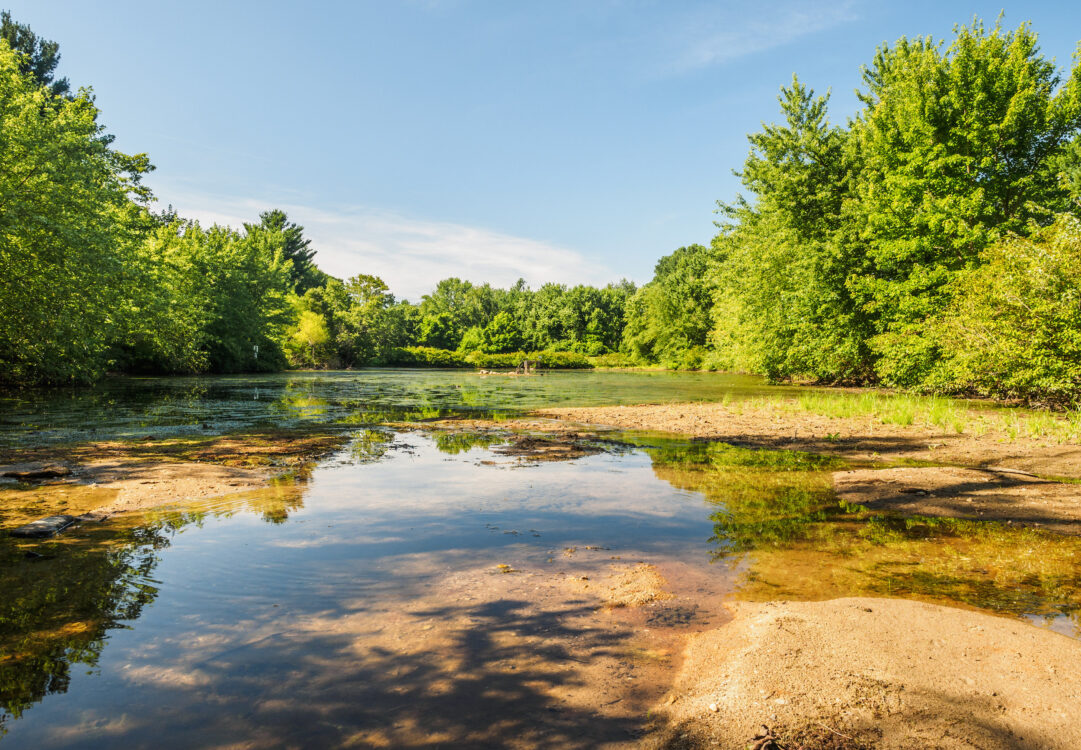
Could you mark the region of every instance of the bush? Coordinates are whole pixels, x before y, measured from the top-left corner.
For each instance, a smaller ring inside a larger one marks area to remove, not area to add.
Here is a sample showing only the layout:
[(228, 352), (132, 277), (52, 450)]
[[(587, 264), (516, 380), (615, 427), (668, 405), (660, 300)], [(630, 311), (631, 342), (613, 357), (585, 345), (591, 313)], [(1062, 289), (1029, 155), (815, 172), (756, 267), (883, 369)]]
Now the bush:
[(414, 346), (412, 347), (403, 347), (393, 350), (389, 364), (411, 367), (468, 368), (474, 366), (459, 352), (431, 347)]
[(1016, 398), (1059, 405), (1073, 405), (1081, 401), (1081, 223), (1072, 216), (1062, 214), (1052, 226), (1029, 238), (1011, 237), (990, 247), (983, 255), (981, 265), (962, 274), (953, 290), (953, 302), (933, 328), (942, 356), (930, 385), (940, 391), (974, 391), (998, 398)]
[(478, 368), (487, 369), (512, 369), (516, 367), (525, 359), (539, 361), (541, 369), (589, 369), (593, 367), (592, 363), (585, 356), (575, 352), (565, 352), (543, 351), (530, 353), (518, 352), (495, 354), (488, 354), (480, 352), (474, 352), (467, 357), (468, 361)]
[(462, 352), (419, 346), (397, 348), (390, 359), (390, 364), (398, 366), (413, 367), (502, 369), (514, 369), (525, 359), (539, 361), (541, 369), (590, 369), (594, 365), (584, 356), (574, 352), (559, 352), (547, 351), (526, 353), (520, 352), (489, 354), (478, 351), (467, 354)]

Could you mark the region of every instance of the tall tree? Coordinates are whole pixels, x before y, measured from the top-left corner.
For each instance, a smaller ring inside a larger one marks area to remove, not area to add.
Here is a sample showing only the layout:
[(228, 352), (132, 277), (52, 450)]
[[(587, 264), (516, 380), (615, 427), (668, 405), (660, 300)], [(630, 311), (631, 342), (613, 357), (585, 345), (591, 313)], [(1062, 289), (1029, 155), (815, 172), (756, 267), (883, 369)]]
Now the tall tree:
[(939, 351), (926, 323), (948, 304), (951, 282), (959, 272), (979, 263), (982, 249), (1009, 233), (1027, 235), (1034, 224), (1048, 224), (1051, 213), (1069, 208), (1068, 192), (1056, 173), (1057, 157), (1081, 128), (1081, 57), (1064, 82), (1053, 62), (1040, 54), (1036, 35), (1027, 24), (1006, 32), (998, 22), (990, 30), (979, 21), (958, 29), (948, 48), (930, 38), (900, 39), (894, 47), (882, 46), (863, 73), (864, 87), (859, 95), (865, 106), (852, 125), (853, 147), (860, 166), (854, 185), (854, 199), (846, 205), (851, 246), (860, 252), (849, 285), (876, 322), (876, 334), (872, 340), (878, 373), (888, 384), (917, 384), (931, 369)]
[(142, 206), (152, 197), (139, 180), (152, 168), (145, 155), (129, 156), (109, 148), (112, 140), (97, 122), (98, 112), (87, 91), (70, 98), (54, 96), (23, 70), (23, 59), (0, 40), (0, 202), (0, 361), (0, 379), (22, 382), (61, 382), (92, 379), (107, 367), (106, 351), (129, 293), (131, 254), (150, 217)]
[(284, 242), (283, 249), (284, 257), (292, 263), (291, 276), (294, 291), (301, 296), (309, 289), (325, 285), (329, 277), (315, 266), (313, 259), (316, 252), (311, 246), (311, 240), (304, 236), (304, 228), (289, 220), (285, 213), (277, 208), (260, 214), (260, 225), (245, 225), (250, 232), (256, 226), (266, 231), (281, 233)]
[(19, 65), (23, 72), (31, 76), (38, 85), (48, 88), (54, 96), (61, 96), (69, 93), (70, 85), (67, 78), (55, 78), (54, 72), (60, 61), (59, 47), (58, 43), (40, 38), (27, 26), (13, 20), (9, 11), (1, 11), (0, 16), (0, 38), (6, 41), (13, 50), (22, 54)]

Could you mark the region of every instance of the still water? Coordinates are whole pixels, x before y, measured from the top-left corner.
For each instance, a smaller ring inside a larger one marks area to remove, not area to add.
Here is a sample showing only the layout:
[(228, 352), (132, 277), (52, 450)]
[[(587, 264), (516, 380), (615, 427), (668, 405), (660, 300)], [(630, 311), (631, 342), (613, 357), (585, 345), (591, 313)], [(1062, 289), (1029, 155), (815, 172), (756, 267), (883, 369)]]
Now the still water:
[[(465, 373), (363, 372), (194, 380), (136, 380), (95, 391), (6, 401), (2, 434), (9, 443), (239, 430), (262, 425), (340, 424), (350, 432), (341, 451), (265, 490), (83, 526), (51, 542), (18, 543), (0, 533), (0, 748), (172, 747), (631, 747), (650, 727), (649, 711), (676, 671), (684, 634), (724, 623), (726, 599), (815, 599), (849, 595), (906, 596), (1031, 619), (1076, 636), (1081, 632), (1081, 551), (1075, 539), (978, 523), (894, 518), (838, 504), (829, 478), (838, 460), (794, 452), (763, 451), (648, 435), (601, 433), (589, 440), (594, 453), (567, 461), (533, 462), (500, 452), (510, 433), (403, 431), (378, 426), (386, 418), (500, 414), (546, 405), (705, 400), (761, 394), (766, 387), (751, 379), (651, 373), (562, 373), (541, 378), (483, 380)], [(669, 595), (634, 607), (612, 606), (613, 582), (646, 564), (666, 579)]]

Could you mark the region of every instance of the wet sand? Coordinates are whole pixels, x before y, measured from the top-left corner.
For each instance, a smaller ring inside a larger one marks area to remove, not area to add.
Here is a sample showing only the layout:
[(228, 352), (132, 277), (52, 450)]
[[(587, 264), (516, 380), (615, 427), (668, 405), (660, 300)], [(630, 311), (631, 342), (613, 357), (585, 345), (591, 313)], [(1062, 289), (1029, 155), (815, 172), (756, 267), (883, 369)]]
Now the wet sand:
[[(667, 726), (646, 743), (654, 748), (747, 747), (767, 733), (777, 744), (761, 741), (767, 748), (1062, 748), (1081, 748), (1081, 642), (1018, 620), (921, 602), (873, 598), (850, 598), (816, 602), (732, 603), (730, 623), (689, 639), (676, 683), (655, 710), (667, 716)], [(841, 418), (695, 403), (622, 407), (544, 409), (529, 428), (542, 430), (546, 419), (564, 420), (564, 430), (589, 426), (676, 433), (743, 446), (816, 452), (884, 467), (835, 472), (834, 483), (840, 499), (895, 513), (993, 521), (1069, 535), (1081, 530), (1081, 485), (1036, 477), (1081, 478), (1081, 446), (1028, 439), (1007, 439), (1001, 434), (950, 434), (925, 426), (884, 425), (870, 418)], [(940, 466), (909, 466), (913, 462), (931, 462)]]

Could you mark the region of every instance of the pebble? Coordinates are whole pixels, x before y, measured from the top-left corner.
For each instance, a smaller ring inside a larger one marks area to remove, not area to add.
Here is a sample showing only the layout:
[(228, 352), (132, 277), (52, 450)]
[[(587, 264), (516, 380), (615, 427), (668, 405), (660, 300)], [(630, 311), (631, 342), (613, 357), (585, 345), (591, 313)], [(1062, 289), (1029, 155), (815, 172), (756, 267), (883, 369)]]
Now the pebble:
[(711, 703), (708, 707), (710, 711), (715, 713), (719, 711), (719, 706), (715, 703)]

